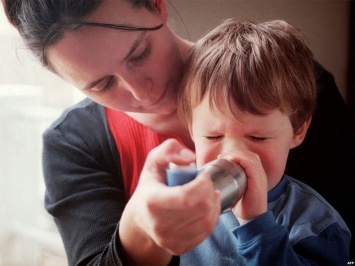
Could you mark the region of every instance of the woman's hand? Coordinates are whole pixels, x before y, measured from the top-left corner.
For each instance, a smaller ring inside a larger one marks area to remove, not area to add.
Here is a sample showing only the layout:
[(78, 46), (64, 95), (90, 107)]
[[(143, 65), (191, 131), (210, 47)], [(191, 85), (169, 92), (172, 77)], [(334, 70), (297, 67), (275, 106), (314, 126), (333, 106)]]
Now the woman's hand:
[(166, 186), (166, 172), (169, 162), (173, 162), (177, 164), (188, 164), (195, 161), (195, 154), (173, 139), (169, 139), (149, 153), (136, 190), (127, 205), (121, 219), (119, 233), (122, 246), (130, 259), (136, 264), (142, 263), (149, 264), (167, 264), (170, 260), (172, 255), (179, 255), (191, 249), (201, 242), (212, 233), (217, 222), (220, 212), (220, 200), (219, 193), (215, 191), (211, 180), (202, 174), (192, 181), (182, 186), (170, 187)]

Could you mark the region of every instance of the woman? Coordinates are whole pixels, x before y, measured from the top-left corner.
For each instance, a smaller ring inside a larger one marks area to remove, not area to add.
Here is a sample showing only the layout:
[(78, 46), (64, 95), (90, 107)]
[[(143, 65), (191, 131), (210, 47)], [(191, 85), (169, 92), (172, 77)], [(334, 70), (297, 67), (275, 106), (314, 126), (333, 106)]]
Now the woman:
[[(194, 161), (194, 154), (177, 142), (170, 140), (157, 148), (152, 149), (172, 136), (186, 147), (194, 149), (188, 131), (180, 123), (176, 113), (176, 96), (185, 58), (192, 44), (173, 33), (166, 25), (168, 17), (165, 0), (65, 0), (51, 1), (39, 0), (19, 1), (3, 0), (6, 12), (10, 21), (19, 31), (27, 45), (46, 67), (80, 89), (90, 98), (67, 110), (44, 134), (43, 162), (46, 187), (45, 207), (54, 218), (64, 243), (70, 265), (119, 265), (123, 263), (156, 265), (174, 263), (176, 256), (197, 245), (213, 231), (220, 211), (218, 195), (213, 191), (212, 184), (201, 177), (182, 188), (167, 188), (164, 184), (164, 170), (170, 161), (181, 163)], [(320, 68), (318, 80), (321, 84), (330, 75)], [(161, 163), (154, 165), (152, 157)], [(146, 155), (153, 149), (145, 164)]]

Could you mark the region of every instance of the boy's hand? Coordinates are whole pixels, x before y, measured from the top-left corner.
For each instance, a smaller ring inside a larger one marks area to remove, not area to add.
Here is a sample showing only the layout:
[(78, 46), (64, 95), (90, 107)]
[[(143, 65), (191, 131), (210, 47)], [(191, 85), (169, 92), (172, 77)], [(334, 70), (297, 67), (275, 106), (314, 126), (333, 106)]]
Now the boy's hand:
[(267, 212), (267, 200), (268, 186), (267, 177), (262, 165), (261, 161), (258, 155), (249, 151), (230, 151), (232, 152), (225, 153), (219, 156), (219, 158), (224, 158), (235, 162), (241, 165), (244, 170), (247, 177), (247, 187), (245, 192), (243, 196), (239, 202), (234, 206), (232, 210), (239, 222), (243, 224), (247, 221), (251, 220), (264, 213)]

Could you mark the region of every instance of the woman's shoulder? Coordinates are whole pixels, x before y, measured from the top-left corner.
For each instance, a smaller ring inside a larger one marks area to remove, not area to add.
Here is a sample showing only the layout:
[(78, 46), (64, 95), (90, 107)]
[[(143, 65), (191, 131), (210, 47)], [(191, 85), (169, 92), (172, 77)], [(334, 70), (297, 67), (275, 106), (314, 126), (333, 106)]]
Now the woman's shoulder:
[(77, 104), (65, 110), (56, 121), (43, 132), (43, 157), (46, 164), (53, 162), (52, 158), (63, 161), (63, 159), (72, 163), (74, 159), (77, 162), (91, 162), (93, 161), (100, 162), (101, 166), (118, 175), (119, 154), (116, 145), (109, 128), (108, 129), (105, 113), (105, 108), (89, 99), (85, 99)]
[(93, 101), (88, 98), (85, 99), (78, 103), (64, 110), (62, 114), (56, 119), (48, 129), (48, 130), (55, 129), (61, 127), (66, 127), (71, 125), (76, 124), (75, 127), (80, 126), (78, 125), (98, 126), (97, 123), (93, 124), (93, 121), (100, 122), (104, 124), (106, 123), (104, 107)]
[(69, 143), (74, 146), (86, 147), (91, 149), (96, 148), (93, 146), (98, 146), (98, 148), (112, 144), (112, 137), (107, 124), (105, 113), (105, 108), (89, 99), (85, 99), (71, 107), (67, 108), (45, 131), (43, 135), (44, 144), (50, 143), (52, 145), (56, 143)]

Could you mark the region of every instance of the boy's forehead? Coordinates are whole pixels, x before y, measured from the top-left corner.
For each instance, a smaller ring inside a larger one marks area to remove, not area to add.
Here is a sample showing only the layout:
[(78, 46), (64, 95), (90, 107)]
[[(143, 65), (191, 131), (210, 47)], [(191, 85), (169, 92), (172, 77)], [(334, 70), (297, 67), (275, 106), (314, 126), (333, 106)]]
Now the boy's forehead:
[(223, 97), (218, 97), (221, 98), (217, 100), (212, 96), (208, 93), (196, 106), (192, 108), (192, 117), (193, 121), (196, 120), (202, 120), (200, 119), (206, 120), (211, 119), (214, 117), (222, 117), (225, 119), (233, 119), (237, 116), (240, 116), (242, 113), (238, 108), (236, 104), (230, 104), (224, 100), (220, 99)]

